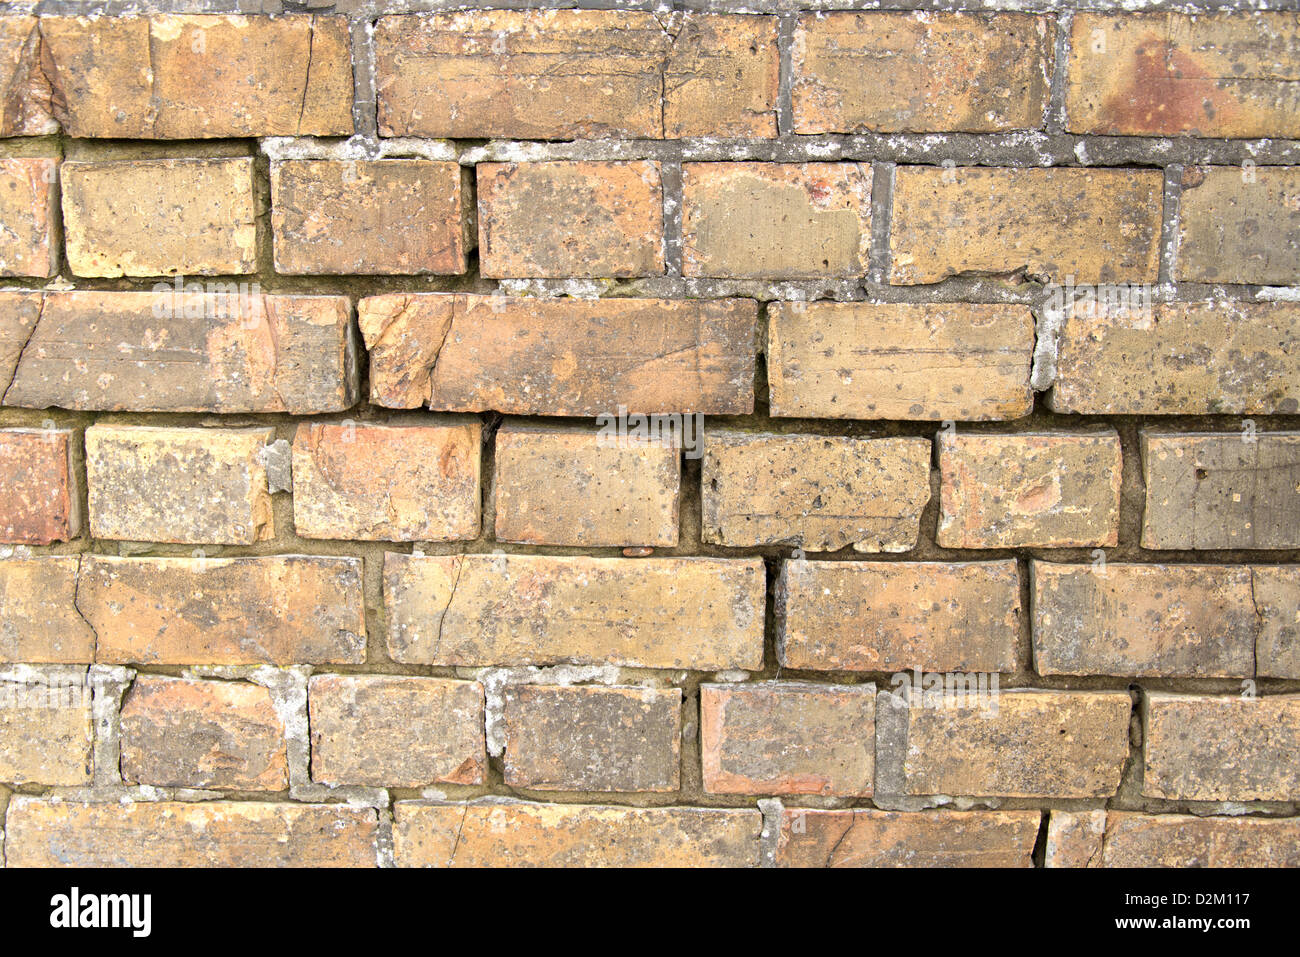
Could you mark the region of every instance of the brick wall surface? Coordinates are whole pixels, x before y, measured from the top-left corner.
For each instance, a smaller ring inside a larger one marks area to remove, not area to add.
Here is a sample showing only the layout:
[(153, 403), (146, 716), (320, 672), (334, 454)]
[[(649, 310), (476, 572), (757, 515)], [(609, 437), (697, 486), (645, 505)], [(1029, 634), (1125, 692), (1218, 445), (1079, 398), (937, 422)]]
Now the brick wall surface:
[(419, 0), (18, 1), (0, 11), (0, 854), (8, 865), (1166, 866), (1300, 864), (1300, 17), (1288, 3), (933, 0), (802, 0), (484, 4)]

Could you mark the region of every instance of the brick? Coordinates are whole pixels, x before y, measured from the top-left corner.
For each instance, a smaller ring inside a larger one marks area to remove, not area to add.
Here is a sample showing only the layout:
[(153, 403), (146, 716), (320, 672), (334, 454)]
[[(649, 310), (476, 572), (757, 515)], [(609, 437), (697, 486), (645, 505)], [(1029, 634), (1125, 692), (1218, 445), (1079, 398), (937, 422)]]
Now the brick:
[(938, 545), (952, 548), (1004, 548), (1036, 545), (1054, 547), (1114, 546), (1118, 542), (1122, 457), (1118, 433), (1114, 431), (1079, 433), (1054, 432), (999, 435), (939, 432), (938, 454), (941, 482)]
[(428, 407), (448, 411), (499, 411), (508, 414), (590, 416), (613, 415), (623, 406), (635, 413), (749, 414), (753, 409), (757, 304), (751, 300), (563, 299), (512, 299), (505, 296), (392, 294), (364, 299), (358, 305), (360, 327), (370, 354), (371, 403), (394, 408)]
[(511, 803), (502, 804), (428, 805), (399, 802), (394, 807), (394, 847), (396, 864), (401, 867), (726, 867), (757, 866), (762, 816), (757, 810), (684, 807), (649, 808)]
[(80, 555), (0, 559), (0, 662), (50, 663), (61, 664), (89, 663), (95, 660), (95, 636), (89, 625), (78, 613), (74, 604)]
[(250, 412), (328, 413), (347, 409), (356, 401), (357, 379), (349, 301), (343, 296), (288, 296), (214, 292), (174, 295), (168, 292), (0, 292), (0, 371), (7, 368), (11, 379), (3, 404), (31, 408), (59, 407), (73, 410), (243, 413)]
[(86, 681), (86, 669), (53, 667), (0, 672), (0, 783), (56, 786), (85, 786), (91, 783), (93, 770), (91, 693)]
[(251, 544), (273, 538), (275, 530), (265, 468), (260, 454), (276, 435), (272, 428), (206, 429), (141, 426), (95, 425), (85, 431), (90, 529), (93, 538), (180, 543)]
[(516, 685), (504, 688), (504, 779), (507, 786), (523, 789), (613, 792), (673, 792), (679, 788), (682, 694), (679, 688), (664, 689), (629, 687)]
[(949, 699), (936, 708), (924, 705), (917, 694), (909, 705), (899, 705), (897, 697), (882, 698), (876, 722), (884, 721), (883, 709), (895, 709), (902, 726), (900, 740), (892, 740), (887, 750), (877, 749), (877, 795), (893, 790), (882, 785), (882, 768), (886, 769), (885, 781), (899, 784), (898, 793), (909, 795), (959, 795), (1046, 798), (1103, 798), (1116, 793), (1128, 753), (1131, 704), (1128, 692), (1085, 692), (1016, 690), (999, 692), (988, 701), (966, 706)]
[(375, 36), (380, 135), (526, 139), (673, 138), (687, 136), (774, 136), (778, 62), (775, 18), (708, 14), (677, 14), (667, 26), (654, 14), (619, 10), (489, 10), (420, 16), (389, 16), (378, 19)]
[(397, 662), (471, 666), (573, 663), (609, 663), (644, 668), (759, 669), (762, 664), (765, 576), (760, 559), (727, 560), (706, 558), (632, 559), (512, 555), (413, 556), (388, 552), (383, 563), (388, 653)]
[(348, 27), (345, 17), (288, 15), (274, 17), (221, 15), (81, 18), (77, 17), (41, 17), (40, 30), (44, 96), (69, 137), (172, 139), (237, 138), (264, 136), (350, 136), (354, 131), (351, 114), (353, 88)]
[(1257, 622), (1249, 567), (1208, 565), (1068, 564), (1032, 561), (1034, 669), (1040, 674), (1103, 675), (1154, 677), (1244, 677), (1253, 676)]
[(1048, 100), (1053, 57), (1053, 32), (1049, 18), (1015, 13), (865, 13), (801, 13), (793, 36), (792, 91), (794, 132), (800, 134), (882, 132), (988, 132), (1042, 128)]
[(665, 273), (663, 192), (659, 163), (648, 161), (612, 162), (560, 162), (480, 163), (477, 170), (480, 271), (483, 277), (635, 277)]
[(789, 561), (783, 563), (777, 594), (778, 657), (782, 666), (803, 670), (897, 672), (918, 668), (928, 672), (1011, 672), (1017, 670), (1017, 645), (1020, 619), (1019, 578), (1015, 560), (950, 564), (938, 562), (839, 562)]
[[(40, 278), (51, 277), (58, 272), (59, 259), (54, 237), (54, 225), (58, 218), (58, 193), (53, 187), (57, 181), (58, 159), (37, 157), (0, 159), (0, 276), (36, 277)], [(0, 34), (0, 58), (4, 40)]]
[(9, 867), (373, 867), (376, 863), (377, 815), (373, 809), (340, 804), (320, 805), (229, 801), (185, 803), (181, 802), (87, 803), (23, 797), (11, 799), (6, 817), (6, 854)]
[(1102, 867), (1300, 867), (1300, 820), (1293, 818), (1227, 817), (1205, 817), (1177, 814), (1151, 815), (1133, 812), (1111, 811), (1106, 814), (1106, 829), (1101, 851)]
[(890, 283), (904, 285), (931, 283), (962, 274), (999, 276), (1023, 271), (1026, 276), (1059, 282), (1071, 277), (1078, 282), (1155, 282), (1157, 275), (1162, 217), (1163, 177), (1158, 169), (1007, 168), (899, 166), (895, 172), (891, 246)]
[(1260, 629), (1255, 648), (1257, 674), (1261, 677), (1300, 679), (1300, 565), (1283, 566), (1256, 566), (1252, 568), (1252, 593), (1260, 623)]
[(1066, 96), (1067, 128), (1072, 132), (1111, 135), (1193, 135), (1217, 138), (1300, 137), (1300, 56), (1300, 18), (1289, 12), (1232, 12), (1191, 14), (1168, 12), (1108, 14), (1082, 13), (1073, 19)]
[(59, 125), (52, 114), (48, 82), (40, 66), (40, 34), (35, 16), (0, 16), (0, 88), (6, 92), (0, 107), (0, 137), (46, 135), (59, 132)]
[(964, 421), (1015, 419), (1029, 413), (1034, 405), (1029, 375), (1035, 336), (1033, 316), (1027, 306), (959, 303), (934, 303), (781, 302), (768, 304), (767, 366), (772, 416), (853, 419), (959, 420)]
[(1279, 549), (1300, 547), (1300, 432), (1212, 434), (1180, 433), (1149, 429), (1141, 432), (1143, 476), (1146, 491), (1141, 543), (1147, 549)]
[(707, 684), (700, 686), (700, 733), (704, 788), (708, 793), (739, 794), (804, 794), (844, 797), (870, 797), (874, 779), (875, 685), (829, 685), (784, 681), (755, 684)]
[(85, 277), (248, 274), (256, 271), (256, 215), (253, 178), (254, 161), (249, 157), (206, 159), (123, 160), (95, 162), (67, 161), (61, 167), (67, 262), (73, 274)]
[(117, 558), (94, 555), (83, 558), (77, 606), (98, 636), (97, 660), (108, 663), (167, 664), (310, 664), (361, 663), (364, 659), (365, 632), (360, 559), (296, 555), (238, 558)]
[(313, 780), (333, 785), (353, 784), (383, 787), (424, 787), (434, 783), (483, 784), (487, 766), (484, 739), (484, 690), (477, 682), (406, 676), (318, 675), (310, 679), (309, 696)]
[(865, 808), (834, 810), (787, 808), (782, 811), (775, 863), (781, 867), (1033, 867), (1032, 854), (1040, 823), (1039, 811), (962, 812), (958, 811), (898, 812)]
[(906, 552), (917, 544), (921, 511), (930, 497), (930, 440), (918, 438), (859, 439), (829, 436), (753, 433), (711, 430), (706, 435), (701, 480), (704, 542), (737, 547), (793, 542), (812, 550), (838, 550), (850, 544), (856, 552)]
[(1300, 303), (1204, 301), (1154, 304), (1148, 309), (1121, 306), (1067, 310), (1061, 332), (1055, 384), (1047, 400), (1052, 411), (1091, 414), (1278, 414), (1300, 411), (1300, 351), (1294, 344), (1300, 337)]
[(857, 278), (866, 274), (870, 250), (872, 169), (868, 163), (778, 163), (714, 162), (683, 164), (683, 275), (690, 277), (789, 279), (836, 277)]
[(1045, 866), (1049, 868), (1079, 868), (1100, 866), (1103, 839), (1105, 834), (1108, 812), (1102, 809), (1076, 812), (1053, 809), (1050, 813), (1045, 851)]
[(480, 531), (481, 424), (474, 420), (431, 419), (426, 424), (310, 423), (299, 425), (293, 443), (294, 521), (297, 534), (307, 538), (400, 541), (442, 541), (475, 539)]
[(1149, 692), (1144, 701), (1144, 796), (1174, 800), (1244, 801), (1262, 800), (1294, 801), (1300, 798), (1300, 694), (1285, 694), (1260, 697), (1186, 695)]
[(288, 160), (271, 163), (272, 217), (275, 269), (282, 274), (462, 274), (468, 269), (468, 255), (477, 242), (470, 174), (456, 163), (406, 159), (334, 161), (318, 160)]
[(11, 544), (42, 545), (71, 540), (80, 534), (82, 525), (80, 491), (81, 487), (80, 470), (73, 463), (74, 434), (70, 429), (0, 429), (0, 542)]
[[(1178, 280), (1196, 282), (1290, 285), (1300, 273), (1300, 167), (1192, 167), (1184, 171), (1179, 209), (1178, 246), (1173, 269)], [(1300, 83), (1300, 57), (1297, 58), (1297, 78)]]
[(497, 431), (495, 449), (495, 536), (498, 541), (567, 546), (677, 546), (682, 451), (673, 435), (642, 439), (634, 433), (622, 438), (605, 430), (540, 428), (527, 426), (504, 426)]
[(250, 791), (256, 790), (281, 791), (288, 788), (287, 748), (285, 730), (266, 688), (244, 682), (182, 679), (142, 674), (135, 679), (121, 706), (121, 765), (124, 781), (143, 785)]

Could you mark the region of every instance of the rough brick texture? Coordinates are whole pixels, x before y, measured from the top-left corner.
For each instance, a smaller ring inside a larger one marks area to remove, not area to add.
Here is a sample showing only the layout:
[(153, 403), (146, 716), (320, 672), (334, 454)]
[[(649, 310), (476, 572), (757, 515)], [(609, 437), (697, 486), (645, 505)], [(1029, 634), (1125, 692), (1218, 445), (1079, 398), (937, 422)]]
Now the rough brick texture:
[(73, 538), (81, 531), (80, 472), (73, 464), (74, 434), (67, 430), (8, 429), (0, 431), (0, 525), (0, 542), (12, 544), (44, 545)]
[(1039, 826), (1039, 814), (1031, 811), (963, 812), (958, 811), (896, 812), (867, 809), (826, 810), (786, 808), (781, 816), (776, 861), (780, 867), (1032, 867), (1032, 853)]
[(0, 276), (33, 277), (42, 278), (54, 275), (58, 267), (58, 249), (55, 236), (58, 196), (56, 186), (59, 161), (49, 158), (0, 158), (0, 240)]

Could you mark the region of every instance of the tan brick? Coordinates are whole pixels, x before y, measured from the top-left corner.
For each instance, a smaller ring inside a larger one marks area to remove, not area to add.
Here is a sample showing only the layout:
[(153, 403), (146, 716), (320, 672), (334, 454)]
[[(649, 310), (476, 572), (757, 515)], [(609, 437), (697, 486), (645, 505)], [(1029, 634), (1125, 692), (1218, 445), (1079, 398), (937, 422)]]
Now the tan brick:
[(316, 675), (310, 680), (309, 695), (313, 780), (333, 785), (355, 784), (382, 787), (424, 787), (436, 783), (483, 784), (487, 766), (484, 739), (484, 690), (477, 682), (408, 676)]
[(549, 429), (526, 426), (505, 426), (497, 431), (495, 451), (495, 536), (498, 541), (569, 546), (677, 546), (681, 465), (680, 438), (668, 434), (642, 439), (634, 431), (620, 439), (615, 425), (605, 429)]
[(932, 707), (913, 694), (910, 704), (898, 705), (898, 697), (882, 698), (876, 722), (884, 721), (883, 709), (895, 709), (902, 725), (900, 740), (892, 740), (886, 750), (877, 749), (877, 795), (888, 791), (881, 781), (899, 784), (898, 793), (1050, 798), (1103, 798), (1115, 794), (1128, 753), (1131, 702), (1127, 692), (1081, 692), (1013, 690), (1000, 692), (973, 705), (950, 698)]
[[(1197, 282), (1292, 285), (1300, 273), (1300, 167), (1193, 167), (1185, 170), (1179, 208), (1178, 250), (1174, 260), (1176, 279)], [(1300, 82), (1300, 57), (1297, 57), (1297, 82)]]
[(1204, 565), (1072, 564), (1032, 561), (1034, 669), (1040, 674), (1101, 675), (1168, 677), (1244, 677), (1253, 675), (1257, 624), (1249, 567)]
[(273, 538), (275, 529), (262, 451), (276, 437), (272, 428), (226, 429), (199, 429), (143, 426), (94, 425), (85, 432), (90, 527), (93, 538), (180, 543), (251, 544)]
[(1048, 17), (1014, 13), (831, 12), (801, 14), (794, 32), (792, 59), (793, 124), (795, 133), (947, 131), (980, 132), (1042, 128), (1047, 105), (1053, 58), (1053, 29)]
[(870, 165), (858, 163), (786, 163), (716, 162), (683, 164), (683, 274), (689, 277), (792, 279), (832, 277), (855, 278), (866, 274), (870, 250), (872, 171)]
[(95, 660), (95, 636), (89, 625), (78, 613), (74, 604), (80, 555), (28, 558), (11, 558), (0, 560), (0, 662), (53, 663), (89, 663)]
[(931, 441), (919, 438), (860, 439), (829, 436), (708, 431), (705, 441), (701, 480), (704, 542), (733, 546), (749, 546), (793, 542), (812, 550), (838, 550), (850, 544), (858, 552), (905, 552), (916, 546), (921, 511), (930, 497)]
[(965, 420), (1013, 419), (1028, 414), (1034, 406), (1029, 374), (1035, 339), (1033, 316), (1027, 306), (956, 303), (897, 304), (842, 302), (787, 302), (768, 305), (767, 367), (772, 416), (862, 419)]
[(93, 770), (91, 693), (84, 668), (24, 668), (0, 670), (0, 783), (56, 786), (82, 786), (91, 784)]
[(298, 426), (293, 445), (294, 519), (297, 534), (303, 537), (395, 541), (438, 541), (475, 539), (480, 531), (481, 424), (473, 420), (432, 419), (425, 424), (309, 423)]
[(209, 159), (119, 160), (97, 162), (71, 161), (62, 164), (63, 212), (69, 269), (80, 277), (246, 274), (256, 271), (256, 220), (252, 158)]
[(1177, 800), (1242, 801), (1262, 800), (1294, 801), (1300, 798), (1300, 694), (1269, 695), (1262, 697), (1190, 695), (1149, 692), (1144, 701), (1144, 796)]
[(712, 670), (761, 668), (765, 586), (764, 568), (760, 559), (727, 560), (704, 558), (632, 559), (512, 555), (416, 556), (388, 552), (383, 568), (389, 656), (398, 662), (469, 666), (607, 662), (626, 666)]
[(932, 283), (963, 274), (1009, 274), (1024, 270), (1026, 275), (1061, 282), (1071, 277), (1077, 282), (1154, 282), (1157, 276), (1162, 216), (1163, 179), (1159, 169), (1006, 168), (899, 166), (895, 175), (891, 245), (890, 283), (902, 285)]
[(137, 676), (121, 707), (122, 775), (127, 782), (152, 786), (239, 790), (282, 791), (288, 787), (286, 731), (266, 688), (244, 682), (182, 679), (151, 675)]
[(6, 863), (12, 867), (374, 867), (376, 862), (377, 819), (374, 809), (335, 804), (323, 805), (226, 801), (186, 803), (176, 802), (103, 803), (97, 804), (19, 797), (10, 801), (6, 818)]
[(775, 858), (779, 867), (1032, 867), (1032, 853), (1040, 823), (1039, 811), (962, 812), (958, 811), (898, 812), (864, 808), (836, 810), (784, 808)]
[(74, 433), (69, 429), (0, 429), (0, 542), (13, 544), (46, 545), (56, 541), (68, 541), (80, 534), (82, 523), (80, 499), (80, 470), (73, 463)]
[(0, 16), (0, 89), (6, 91), (0, 115), (0, 136), (48, 135), (58, 132), (59, 126), (53, 115), (48, 81), (40, 67), (40, 35), (35, 16)]
[(40, 26), (46, 95), (66, 134), (75, 137), (181, 139), (294, 135), (352, 135), (351, 105), (353, 90), (348, 24), (343, 17), (286, 14), (278, 17), (221, 15), (129, 17), (42, 17)]
[(558, 162), (482, 163), (477, 166), (480, 271), (483, 277), (635, 277), (665, 273), (663, 193), (659, 163), (648, 161), (612, 162)]
[(1101, 861), (1106, 867), (1300, 867), (1300, 818), (1224, 817), (1205, 817), (1176, 814), (1152, 815), (1112, 810), (1108, 814)]
[(1257, 675), (1261, 677), (1300, 679), (1300, 565), (1282, 566), (1256, 566), (1252, 568), (1252, 592), (1260, 628), (1255, 649)]
[(424, 405), (446, 411), (499, 411), (507, 414), (589, 416), (615, 415), (622, 406), (635, 413), (749, 414), (753, 409), (757, 304), (751, 300), (563, 299), (513, 299), (502, 296), (393, 294), (363, 299), (358, 306), (360, 327), (370, 354), (371, 402), (387, 407), (414, 408)]
[(940, 546), (954, 548), (1003, 548), (1040, 545), (1053, 547), (1114, 546), (1118, 542), (1122, 457), (1118, 432), (1108, 430), (1104, 432), (1074, 433), (1060, 432), (996, 435), (941, 431), (938, 436), (941, 511), (936, 539)]
[(1121, 306), (1067, 311), (1061, 331), (1055, 385), (1047, 400), (1054, 411), (1093, 414), (1259, 414), (1294, 413), (1300, 409), (1300, 351), (1292, 346), (1300, 335), (1300, 303), (1204, 301), (1154, 304), (1148, 309)]
[(916, 668), (933, 672), (1010, 672), (1017, 669), (1016, 649), (1020, 611), (1019, 578), (1015, 560), (969, 563), (785, 561), (777, 593), (778, 654), (782, 666), (805, 670), (900, 672)]
[(477, 244), (470, 174), (456, 163), (409, 159), (335, 161), (317, 160), (288, 160), (271, 163), (272, 217), (276, 271), (291, 274), (461, 274), (468, 269), (468, 253)]
[[(0, 276), (50, 277), (57, 273), (59, 260), (54, 237), (54, 225), (57, 221), (58, 192), (53, 187), (57, 181), (58, 159), (38, 157), (0, 159)], [(3, 37), (0, 33), (0, 57), (2, 57)]]
[(344, 297), (136, 292), (21, 292), (0, 292), (0, 368), (8, 368), (11, 379), (3, 404), (31, 408), (233, 413), (256, 412), (324, 413), (347, 410), (356, 400), (357, 380), (349, 301)]
[(1217, 138), (1300, 137), (1300, 18), (1293, 12), (1240, 11), (1214, 13), (1081, 13), (1073, 19), (1066, 96), (1067, 126), (1071, 132), (1116, 135), (1194, 135)]
[(504, 781), (509, 787), (539, 790), (618, 792), (674, 792), (679, 786), (682, 690), (626, 687), (515, 685), (504, 688)]
[(1147, 429), (1141, 433), (1143, 473), (1146, 492), (1141, 544), (1148, 549), (1269, 549), (1300, 548), (1300, 432), (1211, 434), (1179, 433)]
[(364, 659), (365, 632), (360, 559), (297, 555), (238, 558), (115, 558), (95, 555), (83, 558), (77, 605), (98, 636), (98, 661), (111, 663), (168, 664), (268, 664), (361, 663)]
[(398, 867), (737, 867), (758, 865), (762, 814), (752, 809), (677, 807), (648, 808), (511, 803), (507, 804), (428, 805), (400, 802), (395, 805), (394, 848)]
[(1079, 868), (1100, 866), (1102, 847), (1108, 815), (1105, 810), (1097, 810), (1074, 812), (1053, 809), (1050, 813), (1045, 851), (1045, 866), (1051, 868)]
[(585, 139), (616, 137), (774, 136), (778, 62), (775, 18), (708, 14), (678, 14), (668, 23), (651, 13), (606, 10), (489, 10), (419, 16), (380, 17), (375, 32), (380, 134), (460, 138)]
[(757, 684), (708, 684), (700, 686), (700, 734), (704, 789), (711, 793), (740, 794), (806, 794), (847, 797), (871, 796), (874, 777), (875, 685), (833, 685), (776, 681)]

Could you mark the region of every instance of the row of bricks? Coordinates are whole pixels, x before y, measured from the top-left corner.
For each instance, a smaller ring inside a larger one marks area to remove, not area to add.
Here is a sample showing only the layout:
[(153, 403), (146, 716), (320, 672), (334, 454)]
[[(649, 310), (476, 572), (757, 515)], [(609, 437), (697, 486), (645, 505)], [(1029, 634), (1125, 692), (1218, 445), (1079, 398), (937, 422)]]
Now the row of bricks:
[[(624, 10), (491, 11), (380, 17), (372, 29), (379, 134), (386, 136), (548, 139), (600, 138), (773, 137), (777, 132), (781, 48), (776, 17), (694, 13), (667, 16)], [(40, 135), (61, 129), (71, 137), (184, 138), (353, 134), (353, 67), (346, 19), (332, 16), (239, 17), (159, 16), (147, 18), (0, 17), (0, 87), (8, 91), (0, 135)], [(800, 135), (839, 132), (989, 132), (1044, 129), (1052, 91), (1057, 27), (1054, 17), (1019, 13), (801, 13), (789, 44), (790, 131)], [(1300, 20), (1293, 12), (1077, 14), (1069, 27), (1064, 86), (1064, 126), (1071, 133), (1227, 137), (1299, 137), (1300, 111), (1294, 84), (1300, 69)]]
[(1035, 364), (1035, 322), (1029, 306), (961, 303), (906, 304), (787, 302), (768, 304), (765, 328), (754, 300), (556, 299), (461, 294), (386, 294), (359, 300), (355, 325), (348, 297), (262, 294), (236, 288), (198, 293), (0, 290), (0, 405), (106, 411), (311, 414), (347, 411), (359, 400), (357, 324), (369, 353), (369, 402), (389, 408), (579, 417), (615, 416), (618, 412), (744, 415), (754, 412), (757, 354), (765, 350), (772, 416), (957, 421), (1014, 419), (1032, 411), (1035, 389), (1051, 388), (1046, 401), (1057, 412), (1116, 415), (1288, 414), (1300, 411), (1300, 303), (1286, 301), (1106, 303), (1085, 296), (1040, 330), (1036, 348), (1054, 358)]
[[(376, 810), (336, 805), (235, 802), (156, 802), (92, 804), (15, 796), (6, 815), (5, 857), (10, 867), (232, 866), (371, 867), (381, 863), (407, 867), (570, 866), (609, 867), (826, 867), (1030, 867), (1043, 816), (1034, 810), (897, 812), (873, 809), (825, 810), (782, 808), (772, 820), (771, 850), (763, 813), (758, 810), (684, 807), (651, 808), (505, 802), (435, 803), (400, 801), (393, 806), (391, 857), (385, 847)], [(1300, 867), (1300, 818), (1210, 817), (1101, 810), (1086, 812), (1052, 810), (1049, 815), (1044, 863), (1048, 867)]]
[[(297, 427), (287, 464), (271, 428), (191, 428), (98, 424), (85, 430), (85, 483), (77, 459), (79, 433), (65, 429), (0, 429), (0, 543), (46, 545), (80, 536), (83, 483), (88, 489), (89, 533), (93, 539), (184, 544), (250, 545), (276, 537), (271, 492), (292, 490), (294, 533), (302, 538), (431, 542), (476, 540), (482, 532), (482, 424), (460, 417), (434, 416), (409, 424), (305, 423)], [(591, 428), (515, 425), (509, 420), (494, 432), (494, 540), (514, 544), (598, 547), (677, 547), (683, 453), (701, 456), (702, 540), (732, 548), (792, 544), (811, 551), (906, 552), (918, 544), (922, 512), (931, 498), (931, 439), (919, 437), (860, 438), (711, 429), (688, 437), (682, 430), (641, 437)], [(938, 433), (939, 514), (936, 544), (959, 549), (1115, 546), (1119, 539), (1122, 465), (1121, 440), (1116, 430), (988, 434), (944, 429)], [(1300, 549), (1300, 432), (1186, 433), (1146, 428), (1139, 433), (1146, 495), (1140, 544), (1147, 549)]]
[[(764, 667), (765, 570), (761, 559), (661, 558), (638, 559), (485, 554), (432, 556), (387, 553), (382, 568), (387, 654), (400, 663), (468, 667), (577, 663), (706, 671)], [(367, 660), (361, 558), (292, 555), (239, 558), (143, 558), (73, 555), (0, 560), (0, 660), (30, 663), (135, 663), (148, 665), (355, 664)], [(1034, 561), (1029, 564), (1034, 666), (1039, 674), (1174, 677), (1300, 678), (1300, 566), (1075, 564)], [(778, 666), (836, 672), (1013, 672), (1019, 669), (1020, 579), (1015, 560), (970, 563), (822, 562), (797, 559), (784, 562), (775, 589)]]
[[(480, 163), (472, 170), (453, 162), (416, 159), (288, 160), (270, 164), (271, 226), (276, 271), (291, 274), (465, 274), (476, 242), (481, 276), (497, 278), (648, 277), (668, 272), (666, 240), (682, 242), (681, 273), (688, 278), (795, 279), (858, 278), (880, 263), (872, 259), (872, 165), (865, 163), (683, 163), (680, 227), (667, 228), (662, 164), (656, 160)], [(960, 274), (1026, 271), (1030, 276), (1080, 282), (1157, 280), (1164, 209), (1164, 174), (1154, 169), (927, 167), (893, 167), (888, 280), (896, 285), (931, 283)], [(52, 276), (59, 270), (55, 180), (62, 181), (62, 218), (70, 272), (85, 277), (252, 274), (258, 270), (254, 161), (252, 157), (85, 161), (26, 157), (0, 161), (0, 275)], [(1172, 276), (1178, 281), (1291, 285), (1300, 273), (1300, 167), (1189, 167), (1183, 175)], [(477, 211), (468, 179), (477, 174)]]
[[(940, 795), (1065, 799), (1104, 798), (1116, 795), (1129, 754), (1132, 702), (1128, 691), (1046, 691), (968, 687), (878, 693), (874, 684), (838, 685), (777, 681), (699, 686), (698, 725), (703, 788), (707, 793), (892, 798)], [(694, 701), (685, 710), (680, 687), (505, 685), (493, 724), (507, 787), (546, 791), (675, 792), (681, 788), (681, 742), (697, 726)], [(488, 760), (484, 686), (474, 681), (428, 677), (318, 675), (310, 679), (307, 696), (311, 779), (332, 787), (421, 788), (441, 784), (486, 784)], [(139, 675), (127, 693), (120, 712), (120, 774), (126, 785), (214, 790), (285, 791), (290, 783), (286, 729), (270, 690), (254, 683)], [(1183, 801), (1300, 801), (1300, 695), (1226, 696), (1148, 692), (1142, 697), (1142, 794), (1149, 798)], [(90, 694), (41, 707), (41, 695), (55, 690), (27, 667), (0, 717), (0, 782), (75, 787), (96, 783)]]

